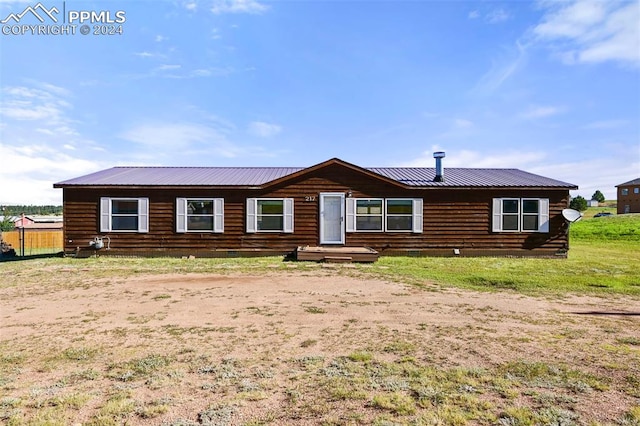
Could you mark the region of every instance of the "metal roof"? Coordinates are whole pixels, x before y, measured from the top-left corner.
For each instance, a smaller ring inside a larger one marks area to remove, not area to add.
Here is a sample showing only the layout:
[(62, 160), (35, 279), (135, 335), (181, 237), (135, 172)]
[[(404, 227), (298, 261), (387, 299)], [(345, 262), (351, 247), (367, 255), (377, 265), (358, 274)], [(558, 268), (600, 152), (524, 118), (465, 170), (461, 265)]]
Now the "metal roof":
[(490, 169), (468, 168), (444, 168), (444, 182), (435, 182), (435, 168), (369, 168), (369, 170), (389, 178), (393, 179), (410, 186), (449, 187), (575, 187), (575, 185), (523, 171), (518, 169)]
[(217, 186), (251, 186), (260, 185), (302, 170), (302, 168), (272, 167), (115, 167), (91, 174), (57, 183), (56, 186), (72, 186), (76, 185), (89, 186)]
[[(306, 168), (292, 167), (116, 167), (54, 184), (55, 187), (81, 186), (259, 186), (298, 172), (303, 172)], [(445, 168), (444, 172), (445, 182), (434, 182), (435, 168), (374, 167), (364, 169), (405, 185), (415, 187), (544, 187), (576, 189), (576, 185), (514, 169)]]
[(616, 187), (631, 185), (640, 185), (640, 178), (637, 178), (630, 181), (616, 185)]

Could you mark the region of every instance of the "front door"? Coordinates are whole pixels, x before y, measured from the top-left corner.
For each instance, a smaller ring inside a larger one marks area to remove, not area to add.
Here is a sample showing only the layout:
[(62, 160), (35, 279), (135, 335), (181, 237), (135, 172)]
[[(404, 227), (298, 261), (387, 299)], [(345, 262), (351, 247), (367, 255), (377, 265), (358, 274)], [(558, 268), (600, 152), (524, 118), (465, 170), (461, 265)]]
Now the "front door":
[(344, 244), (345, 238), (345, 228), (344, 224), (345, 210), (345, 197), (343, 193), (320, 193), (320, 244)]

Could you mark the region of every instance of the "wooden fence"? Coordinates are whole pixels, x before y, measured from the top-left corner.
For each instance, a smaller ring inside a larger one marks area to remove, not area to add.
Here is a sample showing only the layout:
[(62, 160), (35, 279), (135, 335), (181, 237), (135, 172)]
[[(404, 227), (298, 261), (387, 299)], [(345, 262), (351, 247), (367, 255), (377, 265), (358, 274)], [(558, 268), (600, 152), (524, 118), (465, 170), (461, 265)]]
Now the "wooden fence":
[[(64, 247), (63, 230), (41, 230), (24, 228), (24, 246), (23, 245), (23, 234), (22, 229), (11, 231), (5, 231), (1, 232), (1, 237), (4, 242), (11, 245), (18, 256), (22, 255), (27, 256), (40, 254), (53, 253), (63, 251)], [(24, 253), (21, 252), (24, 247)]]

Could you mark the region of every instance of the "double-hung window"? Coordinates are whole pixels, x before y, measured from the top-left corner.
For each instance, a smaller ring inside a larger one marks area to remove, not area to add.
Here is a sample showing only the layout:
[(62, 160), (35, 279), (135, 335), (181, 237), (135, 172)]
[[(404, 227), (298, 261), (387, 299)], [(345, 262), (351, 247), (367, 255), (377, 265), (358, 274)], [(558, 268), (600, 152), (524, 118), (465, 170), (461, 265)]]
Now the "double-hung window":
[(293, 218), (294, 200), (289, 198), (249, 198), (247, 202), (246, 227), (248, 233), (265, 232), (274, 232), (293, 233)]
[(100, 232), (135, 232), (144, 233), (148, 232), (149, 210), (149, 203), (148, 198), (112, 198), (104, 197), (100, 199)]
[(370, 199), (348, 198), (346, 200), (347, 206), (346, 211), (347, 221), (346, 232), (406, 232), (421, 233), (423, 228), (423, 199)]
[[(386, 216), (385, 229), (389, 232), (397, 231), (400, 232), (404, 231), (409, 232), (414, 231), (417, 227), (422, 225), (422, 200), (402, 199), (386, 199)], [(416, 205), (418, 201), (420, 205)]]
[(355, 226), (357, 231), (383, 231), (383, 199), (355, 199)]
[(549, 232), (549, 199), (527, 198), (497, 198), (493, 200), (493, 219), (492, 228), (493, 232)]
[(224, 232), (224, 200), (220, 198), (179, 198), (176, 201), (176, 230), (178, 233), (191, 232), (209, 232), (220, 233)]

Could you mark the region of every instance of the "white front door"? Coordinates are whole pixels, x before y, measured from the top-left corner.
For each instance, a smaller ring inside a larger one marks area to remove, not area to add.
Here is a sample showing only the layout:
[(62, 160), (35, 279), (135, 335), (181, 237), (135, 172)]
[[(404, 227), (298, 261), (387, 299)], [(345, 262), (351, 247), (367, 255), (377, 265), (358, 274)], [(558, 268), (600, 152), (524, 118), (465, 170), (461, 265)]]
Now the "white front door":
[(344, 224), (345, 212), (345, 197), (343, 193), (320, 193), (320, 244), (344, 244), (345, 240), (345, 228)]

